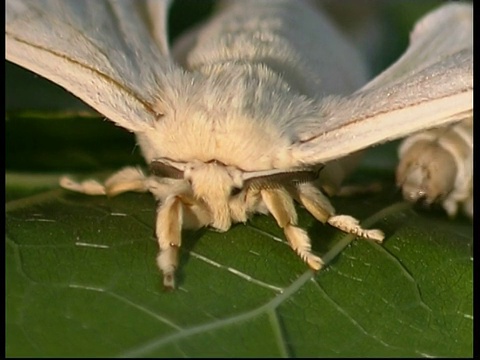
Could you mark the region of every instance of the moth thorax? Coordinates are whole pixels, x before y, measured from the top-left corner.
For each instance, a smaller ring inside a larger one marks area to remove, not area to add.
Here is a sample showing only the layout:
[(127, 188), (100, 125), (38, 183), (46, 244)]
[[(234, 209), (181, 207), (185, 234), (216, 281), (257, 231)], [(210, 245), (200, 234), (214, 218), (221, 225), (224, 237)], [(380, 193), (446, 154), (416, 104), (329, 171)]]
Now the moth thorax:
[(199, 200), (208, 210), (211, 214), (212, 223), (210, 225), (219, 230), (225, 231), (229, 229), (231, 225), (231, 218), (229, 206), (229, 200), (231, 189), (236, 185), (227, 168), (221, 164), (214, 162), (212, 163), (200, 164), (189, 170), (185, 177), (190, 181), (195, 198)]
[(396, 180), (398, 186), (402, 187), (402, 192), (405, 199), (414, 202), (418, 200), (422, 200), (429, 204), (448, 195), (454, 189), (457, 170), (456, 163), (454, 157), (438, 143), (426, 140), (420, 140), (410, 144), (401, 154), (401, 158), (399, 166), (397, 167)]

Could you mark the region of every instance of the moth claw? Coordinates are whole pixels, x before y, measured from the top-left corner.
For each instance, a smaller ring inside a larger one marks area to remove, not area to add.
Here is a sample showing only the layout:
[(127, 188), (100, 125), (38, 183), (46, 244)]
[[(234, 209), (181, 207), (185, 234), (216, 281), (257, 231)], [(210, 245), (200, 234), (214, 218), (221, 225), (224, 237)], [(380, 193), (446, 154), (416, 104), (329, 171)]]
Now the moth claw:
[(325, 264), (321, 258), (311, 254), (310, 253), (308, 257), (306, 260), (307, 263), (312, 270), (317, 271), (323, 268)]

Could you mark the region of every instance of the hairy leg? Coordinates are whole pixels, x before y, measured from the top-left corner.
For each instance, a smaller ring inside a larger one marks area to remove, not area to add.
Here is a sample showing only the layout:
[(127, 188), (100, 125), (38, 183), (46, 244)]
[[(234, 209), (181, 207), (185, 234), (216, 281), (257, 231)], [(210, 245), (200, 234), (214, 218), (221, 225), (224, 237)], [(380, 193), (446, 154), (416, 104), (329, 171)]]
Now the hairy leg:
[(261, 193), (262, 198), (271, 214), (273, 215), (279, 225), (283, 230), (288, 241), (293, 250), (314, 270), (319, 270), (324, 264), (321, 258), (311, 253), (311, 243), (306, 231), (296, 226), (297, 222), (297, 215), (293, 201), (289, 193), (283, 189), (269, 189), (267, 190), (262, 190)]

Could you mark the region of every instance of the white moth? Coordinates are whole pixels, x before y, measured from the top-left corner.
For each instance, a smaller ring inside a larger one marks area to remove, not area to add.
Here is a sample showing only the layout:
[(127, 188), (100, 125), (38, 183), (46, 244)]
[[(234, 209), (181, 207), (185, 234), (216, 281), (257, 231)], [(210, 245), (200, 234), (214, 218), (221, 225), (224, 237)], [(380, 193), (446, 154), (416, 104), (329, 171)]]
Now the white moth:
[(404, 140), (399, 148), (400, 162), (397, 168), (396, 176), (398, 185), (401, 186), (404, 198), (413, 202), (421, 200), (428, 205), (439, 201), (450, 217), (455, 216), (460, 205), (466, 215), (473, 219), (473, 116), (462, 121), (441, 128), (428, 130), (411, 136)]
[(473, 116), (473, 81), (472, 10), (470, 5), (449, 4), (428, 15), (417, 24), (406, 53), (394, 66), (366, 85), (366, 75), (360, 57), (324, 15), (304, 1), (235, 1), (226, 3), (212, 20), (185, 36), (172, 52), (168, 46), (166, 27), (168, 1), (50, 1), (6, 0), (6, 58), (63, 86), (121, 127), (134, 132), (152, 174), (146, 175), (137, 168), (124, 168), (101, 184), (91, 180), (79, 184), (65, 177), (60, 183), (63, 187), (84, 193), (114, 195), (128, 191), (150, 191), (159, 201), (155, 233), (160, 249), (157, 262), (164, 275), (164, 286), (173, 288), (182, 229), (209, 226), (220, 231), (227, 231), (234, 222), (245, 222), (253, 213), (271, 213), (276, 220), (294, 251), (313, 269), (321, 269), (323, 260), (311, 252), (310, 238), (298, 225), (294, 201), (300, 203), (318, 220), (358, 236), (381, 241), (384, 235), (380, 230), (364, 230), (353, 217), (336, 214), (326, 195), (335, 193), (355, 158), (345, 156), (373, 145), (434, 127), (444, 126)]

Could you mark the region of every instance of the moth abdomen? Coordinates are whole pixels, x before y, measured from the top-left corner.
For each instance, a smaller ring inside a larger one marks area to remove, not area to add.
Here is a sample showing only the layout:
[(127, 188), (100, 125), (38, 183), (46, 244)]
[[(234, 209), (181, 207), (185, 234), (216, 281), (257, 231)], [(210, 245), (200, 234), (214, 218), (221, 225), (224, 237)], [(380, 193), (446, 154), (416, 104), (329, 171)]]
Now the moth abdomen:
[(422, 132), (411, 136), (402, 143), (399, 149), (400, 162), (397, 168), (396, 179), (397, 183), (402, 189), (403, 197), (407, 200), (413, 202), (422, 201), (427, 204), (440, 203), (450, 217), (456, 215), (459, 206), (463, 206), (464, 211), (468, 216), (473, 217), (473, 118), (469, 118), (461, 122), (449, 126)]

